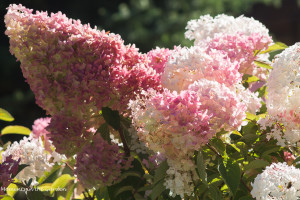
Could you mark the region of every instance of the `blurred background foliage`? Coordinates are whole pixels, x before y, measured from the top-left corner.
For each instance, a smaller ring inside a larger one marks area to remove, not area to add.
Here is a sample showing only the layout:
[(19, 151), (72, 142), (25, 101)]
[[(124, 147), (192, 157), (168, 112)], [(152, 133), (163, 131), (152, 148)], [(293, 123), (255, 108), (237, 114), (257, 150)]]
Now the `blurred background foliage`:
[(184, 45), (189, 46), (191, 43), (184, 38), (185, 27), (188, 21), (192, 19), (197, 19), (200, 15), (209, 14), (213, 16), (222, 13), (235, 16), (243, 15), (255, 18), (267, 26), (276, 41), (280, 41), (290, 45), (300, 40), (300, 1), (294, 0), (187, 0), (127, 0), (125, 1), (117, 0), (24, 0), (20, 1), (8, 0), (0, 0), (1, 31), (0, 44), (0, 107), (9, 111), (16, 119), (13, 123), (4, 123), (0, 124), (0, 129), (7, 125), (13, 124), (17, 124), (31, 127), (35, 119), (46, 115), (46, 113), (35, 104), (34, 95), (30, 90), (29, 86), (26, 84), (19, 66), (20, 64), (9, 52), (9, 42), (7, 36), (4, 35), (5, 27), (3, 20), (8, 5), (12, 3), (20, 3), (29, 8), (51, 12), (56, 12), (61, 11), (71, 18), (75, 19), (79, 19), (84, 23), (90, 23), (92, 27), (96, 25), (100, 29), (120, 34), (126, 44), (130, 43), (134, 43), (142, 52), (146, 52), (157, 46), (171, 48), (175, 45)]

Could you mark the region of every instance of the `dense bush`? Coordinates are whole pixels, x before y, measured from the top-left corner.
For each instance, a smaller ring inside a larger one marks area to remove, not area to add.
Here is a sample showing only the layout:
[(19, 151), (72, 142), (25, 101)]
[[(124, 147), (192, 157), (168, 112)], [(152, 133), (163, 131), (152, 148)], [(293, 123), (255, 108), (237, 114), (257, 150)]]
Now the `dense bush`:
[[(21, 5), (10, 5), (5, 16), (6, 34), (10, 40), (10, 52), (20, 61), (23, 74), (35, 95), (36, 103), (48, 113), (49, 117), (35, 120), (32, 130), (21, 126), (8, 126), (1, 130), (1, 135), (17, 134), (29, 136), (11, 144), (1, 142), (0, 193), (3, 199), (19, 199), (18, 195), (24, 195), (29, 199), (222, 199), (299, 199), (300, 195), (298, 160), (299, 126), (299, 107), (298, 103), (299, 81), (299, 44), (288, 47), (282, 43), (274, 42), (267, 28), (257, 20), (242, 16), (236, 18), (223, 14), (213, 17), (206, 15), (188, 22), (185, 34), (186, 39), (191, 41), (191, 46), (176, 46), (171, 49), (158, 47), (142, 54), (134, 45), (126, 45), (119, 35), (82, 24), (79, 20), (71, 20), (61, 13), (36, 12)], [(0, 119), (9, 122), (15, 120), (6, 110), (0, 109)], [(272, 64), (268, 54), (279, 50), (285, 50), (276, 56)]]

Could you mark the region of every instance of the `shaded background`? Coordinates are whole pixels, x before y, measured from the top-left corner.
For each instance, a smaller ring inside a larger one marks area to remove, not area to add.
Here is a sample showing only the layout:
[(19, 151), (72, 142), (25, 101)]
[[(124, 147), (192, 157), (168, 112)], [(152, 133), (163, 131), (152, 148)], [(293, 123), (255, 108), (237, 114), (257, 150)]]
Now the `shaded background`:
[(130, 43), (134, 43), (142, 52), (146, 52), (157, 46), (171, 48), (175, 45), (191, 45), (189, 41), (184, 39), (185, 26), (190, 19), (197, 19), (200, 15), (209, 14), (213, 16), (222, 13), (232, 15), (236, 17), (240, 15), (251, 16), (265, 24), (270, 31), (275, 41), (279, 41), (291, 45), (300, 40), (300, 1), (294, 0), (188, 0), (127, 0), (125, 1), (115, 0), (24, 0), (20, 1), (8, 0), (0, 0), (0, 13), (1, 19), (0, 30), (0, 108), (7, 109), (16, 119), (13, 123), (0, 122), (0, 129), (7, 125), (11, 125), (16, 124), (31, 127), (35, 119), (45, 116), (45, 112), (35, 104), (34, 95), (30, 90), (29, 86), (26, 84), (19, 67), (20, 63), (16, 62), (16, 58), (9, 53), (9, 44), (7, 36), (4, 35), (5, 27), (3, 20), (8, 5), (12, 3), (20, 3), (29, 8), (51, 12), (56, 12), (61, 11), (71, 18), (75, 19), (79, 19), (84, 23), (89, 23), (93, 26), (96, 25), (100, 28), (112, 32), (120, 34), (126, 44)]

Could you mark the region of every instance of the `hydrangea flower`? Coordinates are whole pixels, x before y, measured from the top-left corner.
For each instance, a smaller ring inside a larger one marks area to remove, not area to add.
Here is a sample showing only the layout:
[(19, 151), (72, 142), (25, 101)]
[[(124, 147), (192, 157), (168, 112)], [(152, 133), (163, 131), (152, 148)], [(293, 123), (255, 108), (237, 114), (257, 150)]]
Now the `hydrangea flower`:
[(292, 165), (295, 159), (296, 159), (294, 155), (291, 153), (287, 151), (282, 152), (284, 153), (284, 160), (288, 165)]
[(145, 143), (139, 139), (137, 132), (134, 127), (131, 126), (128, 130), (130, 138), (130, 143), (128, 145), (131, 151), (135, 152), (139, 154), (151, 154), (152, 152), (147, 148)]
[(149, 88), (153, 88), (157, 90), (161, 89), (160, 82), (160, 74), (152, 66), (149, 59), (146, 54), (139, 53), (137, 48), (133, 44), (126, 52), (124, 56), (123, 61), (121, 65), (112, 66), (110, 69), (110, 88), (114, 91), (114, 95), (111, 100), (111, 104), (106, 105), (111, 107), (112, 109), (121, 111), (122, 112), (126, 111), (129, 100), (135, 99), (136, 95), (139, 95), (142, 90), (146, 90)]
[(244, 103), (247, 107), (247, 112), (254, 114), (256, 114), (256, 112), (258, 112), (262, 105), (261, 103), (262, 99), (258, 97), (258, 93), (255, 93), (248, 89), (244, 88), (241, 84), (236, 84), (237, 94), (242, 103)]
[(2, 162), (7, 162), (11, 159), (16, 161), (20, 161), (20, 164), (24, 164), (29, 165), (22, 170), (16, 177), (19, 180), (24, 181), (28, 181), (32, 178), (33, 180), (32, 185), (37, 184), (36, 177), (39, 177), (43, 175), (45, 171), (49, 171), (54, 164), (54, 163), (50, 162), (51, 155), (45, 151), (42, 140), (34, 138), (30, 134), (30, 137), (24, 137), (20, 142), (15, 142), (7, 147), (7, 148), (2, 154)]
[(267, 70), (257, 67), (253, 61), (256, 60), (263, 60), (268, 62), (268, 55), (254, 54), (256, 50), (260, 51), (265, 49), (272, 43), (272, 39), (269, 35), (268, 30), (265, 26), (255, 19), (242, 16), (236, 18), (222, 14), (214, 18), (208, 15), (202, 16), (197, 20), (192, 20), (188, 22), (187, 29), (185, 36), (187, 39), (194, 40), (194, 45), (196, 46), (207, 47), (207, 51), (211, 51), (213, 49), (221, 50), (225, 52), (231, 60), (234, 60), (240, 62), (239, 72), (245, 74), (249, 74), (257, 76), (264, 81), (267, 76)]
[(37, 104), (46, 110), (49, 114), (53, 115), (62, 110), (82, 112), (83, 116), (88, 118), (91, 114), (96, 113), (104, 106), (109, 106), (120, 111), (124, 111), (129, 100), (134, 98), (134, 92), (138, 93), (140, 89), (154, 88), (159, 86), (159, 76), (154, 69), (149, 66), (149, 60), (147, 56), (138, 52), (138, 49), (133, 45), (126, 46), (120, 36), (115, 34), (97, 30), (97, 28), (91, 28), (89, 24), (83, 26), (79, 20), (73, 20), (68, 18), (60, 12), (48, 16), (47, 12), (39, 12), (33, 13), (33, 11), (22, 6), (13, 4), (9, 6), (8, 11), (5, 17), (5, 22), (7, 29), (5, 33), (10, 37), (10, 50), (17, 58), (21, 62), (21, 66), (23, 74), (35, 95)]
[(64, 154), (68, 157), (72, 156), (81, 150), (92, 138), (94, 133), (93, 129), (86, 129), (87, 124), (80, 118), (76, 116), (72, 115), (67, 115), (63, 113), (52, 116), (50, 125), (46, 128), (50, 132), (49, 137), (55, 147), (57, 153)]
[(253, 190), (252, 188), (251, 194), (253, 198), (256, 198), (256, 200), (272, 200), (276, 199), (287, 200), (295, 200), (299, 199), (300, 195), (300, 170), (295, 168), (294, 166), (289, 166), (285, 163), (272, 163), (272, 165), (267, 167), (263, 172), (257, 176), (252, 184)]
[(180, 195), (183, 199), (185, 194), (189, 196), (193, 194), (195, 186), (193, 182), (199, 180), (199, 176), (196, 172), (196, 167), (193, 160), (191, 159), (184, 158), (180, 158), (180, 162), (179, 160), (168, 160), (169, 169), (166, 171), (167, 177), (166, 175), (164, 186), (165, 184), (166, 189), (170, 189), (170, 196), (175, 197), (176, 195)]
[(196, 46), (189, 48), (183, 48), (179, 47), (175, 48), (166, 65), (164, 73), (162, 75), (161, 81), (163, 87), (179, 92), (179, 91), (187, 89), (189, 85), (200, 79), (204, 78), (209, 80), (216, 81), (229, 87), (240, 82), (242, 78), (241, 74), (238, 72), (239, 64), (238, 62), (231, 62), (222, 51), (215, 51), (213, 50), (207, 53), (205, 48)]
[[(144, 97), (130, 102), (129, 106), (132, 112), (133, 125), (137, 127), (139, 137), (149, 148), (155, 152), (159, 152), (166, 156), (168, 163), (178, 163), (171, 166), (175, 167), (184, 164), (186, 160), (192, 160), (193, 153), (206, 143), (219, 131), (223, 129), (230, 131), (240, 126), (245, 116), (245, 112), (246, 108), (245, 104), (241, 103), (236, 94), (223, 84), (217, 82), (204, 79), (200, 79), (189, 86), (187, 90), (183, 90), (179, 92), (169, 90), (165, 88), (162, 93), (152, 90), (144, 91)], [(174, 167), (179, 171), (186, 175), (181, 176), (177, 173), (170, 175), (167, 184), (169, 189), (176, 195), (190, 194), (192, 186), (191, 183), (191, 168), (184, 170)], [(179, 177), (186, 177), (187, 181), (182, 181), (185, 183), (180, 184), (180, 189), (176, 190), (176, 183), (174, 186), (174, 179), (176, 182)]]
[(12, 177), (17, 174), (18, 170), (18, 166), (20, 161), (20, 158), (17, 160), (12, 159), (12, 157), (11, 155), (7, 157), (4, 162), (0, 163), (0, 188), (1, 186), (0, 195), (5, 193), (4, 192), (2, 189), (3, 187), (6, 188), (9, 184), (13, 182), (13, 181)]
[(253, 33), (249, 35), (242, 33), (237, 33), (233, 35), (221, 34), (217, 34), (212, 40), (207, 43), (202, 44), (207, 47), (207, 51), (211, 51), (213, 49), (219, 50), (224, 52), (229, 57), (231, 61), (236, 61), (240, 63), (239, 72), (243, 74), (248, 74), (256, 76), (263, 80), (267, 79), (267, 71), (265, 68), (257, 67), (253, 60), (261, 60), (264, 58), (263, 61), (268, 60), (261, 56), (261, 54), (254, 55), (255, 50), (261, 51), (259, 50), (266, 50), (270, 44), (272, 40), (269, 36), (261, 35), (258, 33)]
[(283, 146), (290, 144), (299, 144), (300, 140), (300, 130), (299, 126), (300, 118), (300, 103), (299, 99), (300, 91), (300, 84), (299, 80), (300, 76), (300, 69), (299, 65), (300, 61), (300, 43), (296, 43), (283, 51), (283, 52), (276, 57), (273, 65), (273, 69), (270, 73), (270, 76), (267, 83), (267, 87), (268, 97), (266, 100), (266, 104), (268, 111), (268, 115), (266, 119), (259, 120), (263, 128), (267, 126), (272, 127), (269, 137), (273, 137), (278, 140), (278, 143)]
[(187, 25), (186, 30), (185, 37), (191, 40), (195, 40), (195, 45), (199, 45), (205, 40), (214, 38), (216, 34), (220, 34), (233, 35), (238, 33), (242, 33), (248, 36), (254, 33), (258, 33), (259, 35), (269, 37), (269, 30), (261, 23), (253, 18), (249, 18), (244, 16), (240, 16), (236, 18), (224, 14), (220, 14), (213, 18), (209, 15), (200, 16), (200, 18), (196, 20), (190, 20)]
[(156, 47), (156, 49), (153, 49), (147, 53), (148, 58), (150, 59), (150, 66), (158, 73), (163, 73), (164, 71), (165, 66), (167, 61), (172, 52), (173, 54), (172, 50), (166, 49), (168, 48), (162, 48)]
[(119, 149), (117, 144), (109, 144), (98, 134), (93, 138), (93, 142), (90, 144), (85, 146), (81, 152), (77, 154), (75, 167), (74, 173), (85, 187), (90, 189), (93, 188), (98, 188), (103, 186), (107, 186), (111, 185), (116, 182), (121, 174), (121, 169), (129, 169), (132, 159), (127, 157), (128, 160), (126, 160), (123, 153), (119, 153)]
[[(125, 45), (120, 36), (115, 34), (97, 30), (97, 28), (91, 28), (89, 24), (83, 26), (79, 20), (69, 19), (60, 12), (48, 16), (47, 12), (36, 12), (23, 6), (11, 4), (5, 17), (6, 33), (10, 39), (10, 50), (21, 63), (21, 67), (23, 74), (35, 95), (37, 104), (47, 111), (53, 117), (47, 129), (52, 133), (48, 134), (59, 153), (64, 153), (68, 156), (73, 155), (83, 147), (92, 134), (90, 130), (99, 127), (101, 119), (94, 117), (102, 107), (108, 106), (115, 110), (119, 110), (122, 114), (127, 112), (127, 105), (130, 99), (134, 99), (141, 91), (149, 88), (160, 89), (160, 74), (150, 66), (156, 66), (148, 56), (139, 52), (135, 45)], [(157, 57), (163, 55), (158, 53)]]
[(35, 120), (33, 125), (32, 128), (32, 134), (34, 138), (42, 138), (42, 139), (44, 142), (45, 149), (50, 152), (51, 150), (51, 143), (52, 143), (49, 139), (49, 134), (50, 134), (46, 129), (49, 125), (51, 121), (51, 118), (49, 117), (45, 117), (47, 118), (40, 118)]

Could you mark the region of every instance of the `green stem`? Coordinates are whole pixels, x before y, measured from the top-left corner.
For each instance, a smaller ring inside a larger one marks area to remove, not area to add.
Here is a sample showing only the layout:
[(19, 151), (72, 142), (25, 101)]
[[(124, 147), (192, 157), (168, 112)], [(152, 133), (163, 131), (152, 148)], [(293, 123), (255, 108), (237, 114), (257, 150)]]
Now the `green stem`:
[(223, 157), (219, 154), (220, 153), (216, 151), (210, 144), (206, 144), (206, 146), (214, 152), (218, 157), (222, 158)]
[(124, 134), (122, 127), (120, 125), (120, 128), (118, 130), (121, 140), (123, 144), (124, 152), (125, 150), (125, 154), (128, 158), (130, 155), (130, 150), (127, 144)]
[(246, 184), (243, 180), (244, 171), (241, 175), (241, 178), (240, 179), (242, 183), (245, 187), (250, 194), (251, 192), (251, 190)]

